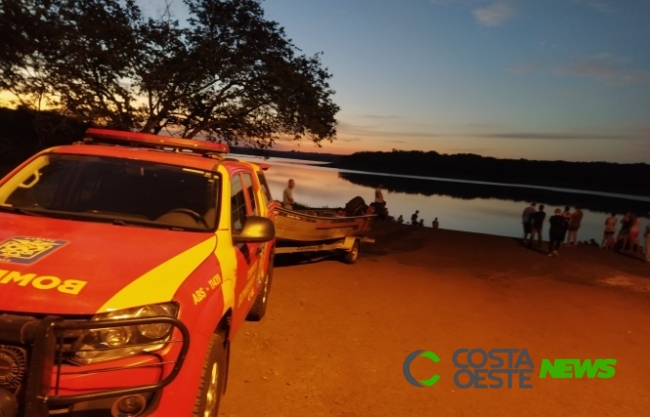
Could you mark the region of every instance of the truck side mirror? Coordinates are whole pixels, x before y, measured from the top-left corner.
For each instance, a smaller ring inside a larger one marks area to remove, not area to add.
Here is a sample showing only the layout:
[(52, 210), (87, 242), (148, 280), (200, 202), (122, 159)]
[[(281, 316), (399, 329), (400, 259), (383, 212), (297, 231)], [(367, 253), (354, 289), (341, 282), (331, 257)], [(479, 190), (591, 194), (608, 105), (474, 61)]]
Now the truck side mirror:
[(249, 216), (246, 220), (243, 228), (240, 233), (233, 234), (233, 239), (234, 243), (261, 243), (270, 241), (275, 238), (275, 227), (273, 222), (269, 218), (258, 216)]

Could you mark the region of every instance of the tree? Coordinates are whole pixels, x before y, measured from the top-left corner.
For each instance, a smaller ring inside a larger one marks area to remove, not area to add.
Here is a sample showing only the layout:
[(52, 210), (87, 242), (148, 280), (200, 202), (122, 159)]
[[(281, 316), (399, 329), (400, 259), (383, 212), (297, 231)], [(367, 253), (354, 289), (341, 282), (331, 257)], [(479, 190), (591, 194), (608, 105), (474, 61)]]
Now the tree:
[(186, 138), (202, 135), (212, 140), (223, 140), (236, 143), (241, 139), (262, 148), (272, 146), (281, 135), (296, 140), (308, 138), (320, 146), (323, 140), (332, 141), (336, 136), (336, 114), (340, 108), (331, 100), (334, 93), (329, 84), (331, 74), (322, 65), (319, 54), (308, 56), (301, 54), (278, 23), (265, 19), (260, 0), (183, 0), (190, 16), (183, 26), (167, 11), (157, 18), (145, 18), (133, 0), (0, 0), (0, 34), (12, 40), (13, 48), (0, 47), (0, 87), (14, 93), (26, 105), (36, 108), (43, 102), (83, 121), (102, 126), (156, 133), (165, 130)]

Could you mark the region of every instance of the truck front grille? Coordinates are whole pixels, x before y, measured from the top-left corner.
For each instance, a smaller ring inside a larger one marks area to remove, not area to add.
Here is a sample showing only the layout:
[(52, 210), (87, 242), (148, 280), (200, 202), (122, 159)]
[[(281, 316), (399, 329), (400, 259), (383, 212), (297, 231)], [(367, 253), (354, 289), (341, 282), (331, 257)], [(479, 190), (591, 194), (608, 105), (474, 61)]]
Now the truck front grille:
[[(47, 417), (51, 413), (63, 413), (75, 404), (101, 400), (139, 393), (153, 394), (171, 383), (179, 374), (189, 349), (190, 335), (186, 326), (176, 318), (168, 317), (146, 317), (120, 320), (119, 324), (125, 326), (134, 326), (163, 323), (172, 326), (177, 336), (165, 342), (156, 342), (168, 344), (170, 356), (163, 358), (152, 354), (158, 361), (147, 363), (128, 363), (116, 366), (110, 361), (85, 368), (83, 365), (75, 364), (73, 358), (78, 349), (76, 341), (85, 332), (97, 329), (113, 328), (116, 324), (115, 320), (93, 321), (77, 317), (73, 319), (51, 316), (39, 317), (9, 314), (0, 312), (0, 389), (11, 392), (18, 404), (19, 414), (37, 417)], [(77, 394), (66, 394), (61, 391), (61, 378), (103, 373), (121, 372), (144, 367), (157, 368), (162, 371), (156, 381), (130, 384), (126, 380), (123, 387), (101, 388), (95, 391), (91, 389)]]
[(0, 344), (0, 387), (16, 393), (19, 391), (23, 384), (27, 368), (27, 352), (25, 349), (15, 346)]

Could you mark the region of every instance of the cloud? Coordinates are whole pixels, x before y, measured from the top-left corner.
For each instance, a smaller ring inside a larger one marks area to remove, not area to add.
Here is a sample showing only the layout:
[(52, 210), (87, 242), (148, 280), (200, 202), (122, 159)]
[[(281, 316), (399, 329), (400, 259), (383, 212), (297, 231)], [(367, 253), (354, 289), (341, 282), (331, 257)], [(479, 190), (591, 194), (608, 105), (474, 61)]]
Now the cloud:
[(355, 136), (365, 138), (369, 138), (373, 137), (378, 138), (397, 138), (402, 137), (417, 138), (443, 137), (447, 135), (434, 133), (422, 132), (386, 130), (386, 128), (382, 126), (371, 126), (352, 123), (344, 121), (340, 121), (338, 127), (339, 137), (344, 136)]
[(445, 6), (454, 4), (465, 5), (473, 6), (477, 3), (485, 3), (492, 0), (428, 0), (429, 3), (441, 6)]
[(467, 123), (461, 126), (463, 127), (476, 128), (493, 128), (500, 127), (500, 125), (492, 123)]
[(650, 71), (644, 71), (635, 73), (623, 75), (621, 78), (621, 83), (625, 85), (634, 84), (650, 84)]
[(438, 130), (431, 130), (415, 132), (392, 130), (384, 130), (380, 128), (372, 128), (351, 124), (346, 124), (344, 129), (339, 129), (339, 142), (371, 142), (377, 144), (381, 143), (402, 145), (420, 143), (427, 141), (454, 140), (455, 145), (462, 146), (464, 140), (472, 140), (472, 150), (478, 140), (482, 140), (488, 146), (492, 140), (535, 141), (588, 141), (609, 140), (632, 141), (636, 142), (647, 141), (650, 134), (650, 126), (639, 129), (630, 128), (622, 130), (613, 127), (609, 128), (605, 126), (587, 130), (546, 132), (542, 131), (526, 131), (510, 130), (503, 125), (484, 123), (473, 123), (469, 122), (458, 126), (462, 128), (453, 132), (446, 132)]
[(542, 47), (549, 47), (553, 49), (557, 48), (558, 45), (555, 43), (550, 43), (546, 41), (540, 41), (539, 44)]
[(557, 72), (558, 74), (567, 75), (584, 76), (599, 79), (605, 79), (615, 77), (622, 72), (624, 64), (623, 60), (619, 59), (608, 54), (601, 54), (597, 56), (589, 58), (576, 60), (561, 68)]
[(478, 23), (488, 27), (495, 27), (500, 26), (505, 22), (513, 17), (515, 13), (514, 10), (514, 0), (499, 0), (488, 6), (475, 9), (472, 11)]
[(402, 116), (392, 115), (360, 115), (361, 118), (373, 119), (390, 120), (403, 119), (403, 117)]
[(512, 74), (517, 75), (523, 75), (532, 73), (537, 72), (541, 70), (541, 64), (534, 62), (526, 62), (528, 63), (523, 63), (511, 68), (506, 68), (506, 71)]
[(556, 70), (555, 73), (559, 75), (565, 75), (585, 77), (607, 82), (612, 85), (650, 84), (650, 71), (632, 71), (627, 68), (630, 64), (630, 59), (618, 57), (610, 54), (602, 53), (597, 56), (575, 60)]
[(384, 137), (397, 137), (420, 138), (447, 137), (451, 135), (443, 134), (424, 132), (407, 132), (385, 131), (380, 131), (369, 128), (365, 128), (359, 127), (355, 128), (349, 127), (351, 128), (339, 129), (340, 134), (351, 135), (357, 135), (363, 137), (375, 137), (379, 138)]
[(612, 134), (608, 135), (604, 134), (574, 133), (545, 133), (523, 132), (516, 132), (514, 133), (508, 132), (496, 133), (471, 135), (475, 137), (489, 139), (521, 139), (528, 140), (532, 139), (537, 140), (541, 139), (544, 140), (608, 140), (617, 139), (621, 140), (628, 139), (638, 139), (637, 136), (625, 134)]
[(576, 3), (585, 5), (594, 9), (602, 13), (613, 13), (613, 10), (607, 2), (603, 0), (574, 0)]
[(429, 2), (436, 5), (440, 5), (444, 6), (455, 3), (469, 3), (477, 0), (429, 0)]

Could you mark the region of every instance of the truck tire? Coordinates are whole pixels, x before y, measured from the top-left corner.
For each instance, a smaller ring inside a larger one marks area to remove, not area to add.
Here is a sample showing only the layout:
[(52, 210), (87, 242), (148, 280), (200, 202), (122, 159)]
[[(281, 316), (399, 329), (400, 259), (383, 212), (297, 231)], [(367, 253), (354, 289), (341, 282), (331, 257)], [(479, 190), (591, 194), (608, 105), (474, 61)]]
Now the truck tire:
[(225, 335), (221, 333), (215, 333), (210, 338), (205, 359), (198, 393), (193, 412), (193, 417), (217, 417), (219, 412), (219, 407), (226, 383), (229, 352), (229, 345), (225, 340)]
[(267, 273), (268, 271), (269, 283), (267, 296), (267, 298), (270, 293), (272, 289), (273, 279), (274, 266), (275, 254), (275, 250), (274, 248), (270, 255), (268, 268)]
[(351, 250), (345, 253), (343, 257), (344, 262), (348, 264), (354, 264), (358, 258), (359, 253), (360, 249), (360, 244), (358, 239), (355, 241)]
[(268, 297), (271, 285), (272, 277), (272, 273), (270, 272), (272, 269), (272, 265), (266, 272), (265, 279), (262, 288), (259, 292), (246, 318), (247, 321), (260, 321), (265, 315), (267, 307), (268, 301)]

